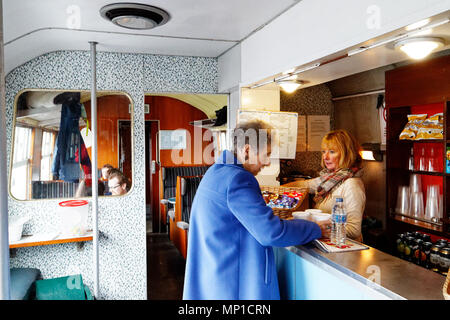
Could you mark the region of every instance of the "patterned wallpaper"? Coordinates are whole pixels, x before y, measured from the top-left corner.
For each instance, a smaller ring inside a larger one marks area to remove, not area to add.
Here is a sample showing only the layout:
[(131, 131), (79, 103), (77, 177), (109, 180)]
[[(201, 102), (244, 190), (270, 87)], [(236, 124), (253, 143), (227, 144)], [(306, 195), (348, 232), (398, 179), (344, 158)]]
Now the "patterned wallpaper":
[[(127, 93), (134, 102), (133, 143), (133, 189), (123, 197), (103, 197), (99, 199), (99, 228), (101, 235), (99, 241), (100, 295), (97, 299), (147, 299), (147, 291), (145, 197), (145, 176), (141, 173), (145, 172), (144, 133), (144, 94), (160, 92), (203, 93), (218, 93), (218, 76), (217, 59), (213, 58), (164, 56), (97, 52), (97, 90), (121, 91)], [(8, 166), (10, 162), (14, 101), (17, 94), (24, 89), (39, 89), (90, 90), (90, 53), (86, 51), (57, 51), (40, 56), (18, 67), (9, 73), (6, 78), (6, 107)], [(32, 267), (40, 269), (45, 279), (81, 273), (84, 281), (92, 290), (93, 282), (93, 266), (92, 243), (87, 241), (82, 249), (73, 243), (52, 245), (17, 249), (11, 260), (11, 267)], [(9, 216), (30, 215), (31, 221), (26, 225), (25, 232), (42, 232), (56, 230), (59, 222), (57, 211), (58, 200), (17, 201), (9, 197)]]
[[(322, 84), (298, 90), (291, 94), (287, 94), (281, 91), (280, 100), (280, 111), (296, 112), (300, 115), (330, 115), (330, 127), (332, 131), (334, 127), (334, 105), (333, 105), (331, 92), (325, 84)], [(296, 158), (292, 160), (280, 160), (280, 178), (288, 176), (292, 174), (301, 174), (316, 177), (321, 169), (320, 163), (321, 159), (321, 152), (296, 152)]]

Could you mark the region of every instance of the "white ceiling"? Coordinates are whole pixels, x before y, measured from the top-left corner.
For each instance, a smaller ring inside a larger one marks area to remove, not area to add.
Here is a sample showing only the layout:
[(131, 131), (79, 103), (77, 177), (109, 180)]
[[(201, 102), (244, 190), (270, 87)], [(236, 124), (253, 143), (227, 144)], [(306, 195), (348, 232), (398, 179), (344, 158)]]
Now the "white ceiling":
[[(311, 62), (308, 66), (318, 63), (322, 63), (336, 59), (335, 61), (321, 65), (317, 68), (303, 72), (297, 75), (297, 79), (305, 82), (301, 88), (306, 88), (338, 79), (354, 74), (402, 62), (415, 62), (403, 52), (394, 48), (394, 43), (392, 42), (386, 44), (351, 56), (340, 59), (337, 58), (346, 55), (351, 49), (355, 49), (360, 46), (365, 46), (403, 34), (407, 32), (405, 27), (373, 39), (371, 39), (352, 48), (337, 52), (329, 56)], [(445, 45), (434, 52), (441, 52), (445, 51), (444, 54), (449, 54), (450, 50), (450, 23), (446, 23), (432, 29), (431, 33), (426, 36), (438, 37), (444, 40)], [(449, 17), (450, 11), (448, 11), (430, 18), (430, 25), (433, 23)], [(273, 82), (257, 88), (255, 90), (279, 89), (278, 85)], [(281, 72), (277, 74), (259, 81), (256, 83), (264, 83), (268, 81), (273, 81), (273, 79), (283, 76)], [(300, 68), (305, 66), (296, 66)]]
[[(300, 0), (159, 0), (135, 1), (159, 7), (167, 11), (172, 17), (166, 24), (152, 30), (138, 31), (118, 27), (100, 16), (99, 9), (108, 4), (134, 1), (97, 0), (5, 0), (3, 4), (3, 14), (5, 53), (5, 73), (37, 56), (56, 50), (89, 50), (89, 41), (99, 41), (98, 50), (103, 51), (191, 56), (217, 57), (230, 48), (298, 2)], [(79, 22), (79, 27), (72, 27)]]

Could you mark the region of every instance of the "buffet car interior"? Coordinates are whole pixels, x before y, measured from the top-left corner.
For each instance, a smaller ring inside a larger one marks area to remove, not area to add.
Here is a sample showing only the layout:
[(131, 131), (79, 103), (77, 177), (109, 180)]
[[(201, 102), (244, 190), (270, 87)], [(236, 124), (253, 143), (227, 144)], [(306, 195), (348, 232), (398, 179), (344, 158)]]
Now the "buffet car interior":
[[(362, 242), (354, 243), (356, 250), (329, 252), (312, 244), (274, 249), (281, 299), (448, 299), (447, 276), (450, 265), (449, 167), (450, 47), (450, 1), (351, 1), (348, 5), (329, 0), (320, 5), (314, 0), (255, 1), (141, 1), (131, 4), (124, 1), (49, 1), (1, 2), (2, 124), (0, 133), (1, 299), (76, 299), (121, 300), (125, 299), (178, 300), (182, 298), (191, 206), (201, 179), (223, 150), (231, 148), (230, 134), (239, 122), (248, 119), (265, 119), (282, 132), (270, 164), (256, 176), (263, 193), (301, 192), (294, 210), (301, 211), (314, 207), (313, 197), (300, 189), (285, 189), (283, 185), (317, 177), (322, 169), (320, 140), (330, 130), (345, 129), (354, 136), (362, 148), (366, 200), (362, 220)], [(280, 219), (294, 219), (293, 211), (273, 210)], [(148, 9), (153, 14), (138, 16)], [(122, 9), (129, 17), (119, 16)]]

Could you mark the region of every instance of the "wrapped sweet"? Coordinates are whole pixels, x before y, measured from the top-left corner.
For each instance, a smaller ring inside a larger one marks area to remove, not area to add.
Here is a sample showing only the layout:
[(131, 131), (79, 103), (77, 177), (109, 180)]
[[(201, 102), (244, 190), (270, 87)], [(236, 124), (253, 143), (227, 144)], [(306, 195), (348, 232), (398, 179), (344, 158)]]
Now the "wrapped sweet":
[(283, 194), (272, 193), (265, 190), (262, 194), (267, 206), (277, 209), (291, 209), (297, 206), (300, 200), (304, 195), (295, 191), (284, 192)]

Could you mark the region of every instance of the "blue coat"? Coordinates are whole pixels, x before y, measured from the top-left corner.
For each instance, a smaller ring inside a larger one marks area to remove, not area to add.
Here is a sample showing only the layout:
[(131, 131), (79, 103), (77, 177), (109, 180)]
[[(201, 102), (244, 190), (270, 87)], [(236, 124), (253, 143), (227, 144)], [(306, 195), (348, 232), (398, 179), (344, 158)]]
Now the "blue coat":
[(193, 202), (189, 226), (188, 246), (183, 297), (188, 300), (213, 299), (221, 300), (230, 299), (234, 300), (243, 299), (259, 300), (280, 299), (273, 249), (272, 246), (286, 246), (304, 244), (322, 236), (318, 224), (304, 220), (280, 220), (264, 202), (258, 182), (252, 174), (243, 168), (229, 151), (224, 151), (217, 162), (207, 170), (198, 188)]
[(59, 179), (68, 182), (78, 182), (81, 175), (80, 164), (76, 160), (76, 154), (77, 150), (81, 150), (81, 145), (84, 144), (80, 132), (79, 125), (79, 121), (81, 114), (81, 109), (82, 105), (76, 100), (68, 100), (62, 104), (60, 125), (60, 129), (56, 140), (53, 158), (52, 161), (52, 173), (55, 179)]

